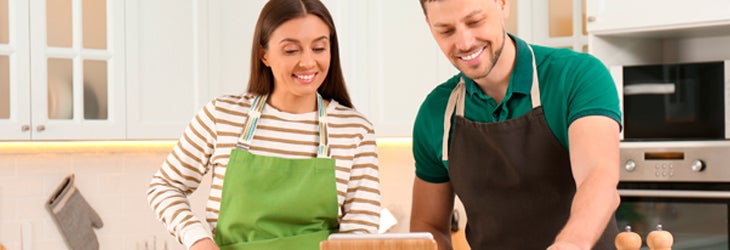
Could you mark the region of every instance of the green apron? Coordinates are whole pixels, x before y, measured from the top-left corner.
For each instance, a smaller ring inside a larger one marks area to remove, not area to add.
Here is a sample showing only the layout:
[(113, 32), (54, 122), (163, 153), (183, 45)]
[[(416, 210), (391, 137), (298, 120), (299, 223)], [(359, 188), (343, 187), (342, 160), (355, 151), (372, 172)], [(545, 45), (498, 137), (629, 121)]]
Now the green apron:
[(220, 211), (215, 232), (215, 242), (222, 250), (233, 249), (319, 249), (319, 242), (326, 239), (330, 233), (336, 232), (338, 225), (338, 205), (335, 172), (335, 160), (328, 157), (326, 113), (321, 96), (317, 95), (320, 137), (317, 158), (301, 159), (293, 159), (256, 155), (249, 151), (258, 120), (265, 105), (267, 96), (258, 96), (254, 98), (243, 133), (235, 149), (232, 150), (224, 179)]

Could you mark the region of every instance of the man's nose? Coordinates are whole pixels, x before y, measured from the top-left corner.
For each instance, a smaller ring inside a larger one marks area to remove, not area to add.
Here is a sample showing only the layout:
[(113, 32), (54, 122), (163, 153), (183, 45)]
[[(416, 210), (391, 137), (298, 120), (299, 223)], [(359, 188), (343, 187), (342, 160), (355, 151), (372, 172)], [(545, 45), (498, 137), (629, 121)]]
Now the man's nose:
[(456, 48), (460, 51), (467, 51), (471, 50), (474, 45), (475, 39), (473, 33), (468, 29), (462, 29), (456, 32), (457, 33), (455, 37), (456, 41)]

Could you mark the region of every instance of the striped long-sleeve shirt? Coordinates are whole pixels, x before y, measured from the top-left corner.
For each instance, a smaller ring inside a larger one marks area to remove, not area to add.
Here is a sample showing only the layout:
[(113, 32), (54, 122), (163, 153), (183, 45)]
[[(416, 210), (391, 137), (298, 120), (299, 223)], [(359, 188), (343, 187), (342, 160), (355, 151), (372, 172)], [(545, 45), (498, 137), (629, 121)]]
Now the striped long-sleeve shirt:
[[(245, 94), (224, 96), (214, 99), (204, 106), (189, 124), (184, 133), (153, 178), (146, 196), (157, 217), (178, 241), (188, 247), (198, 240), (214, 234), (203, 225), (206, 221), (211, 229), (215, 229), (218, 218), (224, 177), (231, 151), (240, 137), (253, 96)], [(379, 178), (376, 143), (372, 124), (362, 115), (353, 109), (344, 106), (333, 100), (326, 106), (327, 114), (330, 151), (336, 165), (336, 184), (338, 196), (340, 232), (365, 233), (375, 232), (379, 224), (380, 204)], [(250, 150), (253, 154), (290, 158), (311, 158), (316, 157), (319, 136), (316, 112), (297, 114), (282, 112), (267, 104), (258, 123)], [(213, 171), (211, 186), (206, 208), (205, 222), (193, 214), (187, 196), (197, 189), (203, 178), (209, 171)]]

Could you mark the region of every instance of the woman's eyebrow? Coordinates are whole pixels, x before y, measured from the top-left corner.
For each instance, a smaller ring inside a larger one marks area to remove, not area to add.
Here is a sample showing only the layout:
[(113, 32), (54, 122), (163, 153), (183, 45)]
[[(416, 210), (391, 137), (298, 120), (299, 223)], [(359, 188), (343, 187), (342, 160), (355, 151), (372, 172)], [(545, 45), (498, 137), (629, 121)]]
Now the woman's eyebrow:
[[(279, 43), (279, 44), (287, 42), (298, 43), (300, 43), (300, 41), (296, 39), (290, 38), (283, 38)], [(327, 40), (328, 38), (329, 37), (325, 35), (320, 37), (314, 39), (314, 41)]]

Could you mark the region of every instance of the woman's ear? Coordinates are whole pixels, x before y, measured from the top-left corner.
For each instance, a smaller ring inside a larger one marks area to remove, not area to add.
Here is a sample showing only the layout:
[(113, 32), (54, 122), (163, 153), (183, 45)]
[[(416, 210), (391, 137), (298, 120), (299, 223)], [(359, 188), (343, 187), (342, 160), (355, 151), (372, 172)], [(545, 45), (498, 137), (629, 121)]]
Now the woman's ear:
[(259, 57), (262, 62), (265, 66), (270, 67), (270, 66), (267, 59), (267, 52), (265, 48), (261, 47), (259, 49)]

